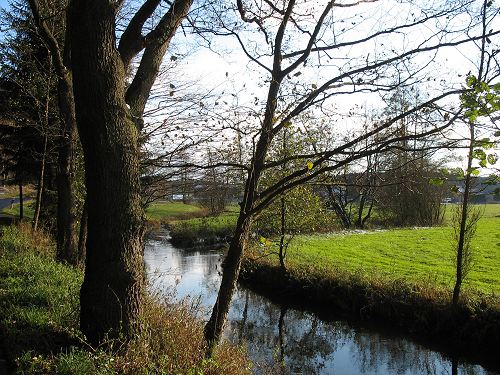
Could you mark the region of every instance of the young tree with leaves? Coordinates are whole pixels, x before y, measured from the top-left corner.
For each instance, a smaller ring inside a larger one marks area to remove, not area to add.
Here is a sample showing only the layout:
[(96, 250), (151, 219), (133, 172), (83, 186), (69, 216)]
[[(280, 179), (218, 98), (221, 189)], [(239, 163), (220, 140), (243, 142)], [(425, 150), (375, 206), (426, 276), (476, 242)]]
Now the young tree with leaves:
[[(467, 163), (463, 176), (464, 182), (464, 189), (461, 203), (454, 221), (456, 248), (456, 255), (455, 264), (456, 268), (454, 290), (453, 288), (452, 305), (458, 305), (462, 283), (470, 270), (472, 263), (472, 247), (471, 243), (475, 233), (480, 214), (478, 210), (471, 207), (470, 202), (473, 178), (480, 174), (480, 169), (496, 163), (498, 156), (494, 153), (487, 153), (484, 149), (491, 149), (495, 142), (490, 138), (478, 139), (478, 133), (481, 128), (481, 119), (485, 117), (487, 122), (491, 121), (491, 116), (500, 110), (500, 84), (498, 80), (500, 73), (496, 57), (499, 51), (492, 45), (488, 35), (488, 30), (491, 26), (491, 15), (498, 16), (498, 10), (494, 8), (490, 1), (484, 0), (481, 13), (482, 37), (478, 44), (480, 56), (477, 76), (469, 75), (466, 81), (466, 90), (460, 97), (469, 134), (468, 142)], [(500, 136), (498, 129), (493, 123), (489, 130), (494, 132), (493, 136)], [(478, 166), (473, 165), (474, 160), (478, 161)]]

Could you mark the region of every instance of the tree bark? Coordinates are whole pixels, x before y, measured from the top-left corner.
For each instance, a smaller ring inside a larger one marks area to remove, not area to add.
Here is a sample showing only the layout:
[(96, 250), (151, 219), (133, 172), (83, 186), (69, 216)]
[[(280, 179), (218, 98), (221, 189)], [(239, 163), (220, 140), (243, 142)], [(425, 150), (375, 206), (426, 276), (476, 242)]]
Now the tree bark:
[(265, 165), (265, 160), (268, 149), (273, 137), (273, 126), (277, 105), (277, 99), (281, 83), (286, 73), (281, 71), (281, 43), (285, 27), (293, 7), (294, 1), (292, 0), (289, 5), (289, 9), (280, 27), (276, 41), (272, 75), (267, 98), (266, 109), (262, 125), (262, 130), (256, 146), (255, 152), (246, 182), (244, 196), (234, 234), (226, 257), (222, 280), (217, 299), (212, 311), (211, 316), (204, 329), (204, 337), (208, 346), (206, 356), (211, 357), (221, 337), (238, 277), (243, 254), (246, 249), (251, 229), (254, 206), (258, 198), (258, 184)]
[[(174, 35), (177, 29), (187, 14), (192, 4), (193, 0), (175, 0), (168, 11), (162, 18), (154, 30), (144, 37), (140, 37), (140, 30), (131, 33), (135, 34), (135, 38), (140, 38), (145, 48), (138, 69), (132, 82), (126, 92), (126, 100), (130, 107), (132, 114), (137, 118), (142, 117), (151, 90), (160, 70), (163, 58)], [(128, 40), (121, 43), (119, 49), (125, 66), (129, 66), (131, 59), (131, 54), (136, 53), (139, 49), (133, 46)], [(141, 10), (148, 12), (152, 9), (156, 8), (158, 1), (150, 0), (145, 2), (143, 6), (135, 16), (139, 16)], [(129, 26), (133, 26), (135, 21), (139, 24), (144, 23), (141, 17), (134, 17)], [(136, 122), (140, 130), (142, 127), (142, 121)], [(150, 2), (150, 9), (146, 10)]]
[(281, 225), (280, 230), (279, 253), (279, 260), (281, 269), (285, 272), (286, 270), (285, 258), (286, 256), (285, 246), (286, 226), (286, 203), (285, 198), (283, 195), (280, 199), (280, 223)]
[(71, 71), (68, 70), (69, 60), (69, 25), (65, 29), (66, 34), (65, 47), (63, 52), (41, 13), (40, 6), (38, 0), (28, 0), (29, 4), (39, 32), (44, 41), (53, 60), (58, 82), (58, 102), (61, 118), (60, 140), (58, 150), (57, 189), (58, 193), (57, 212), (57, 250), (56, 255), (59, 260), (75, 265), (77, 258), (76, 223), (76, 212), (74, 178), (74, 158), (77, 130)]
[(330, 202), (338, 218), (341, 220), (343, 227), (347, 229), (351, 227), (351, 221), (349, 215), (345, 210), (345, 209), (337, 200), (335, 196), (335, 193), (331, 185), (327, 185), (326, 188), (328, 193), (329, 199)]
[(95, 0), (73, 0), (71, 6), (70, 16), (74, 90), (78, 127), (84, 152), (88, 210), (88, 229), (85, 274), (80, 296), (81, 313), (80, 318), (81, 329), (91, 343), (98, 343), (107, 335), (115, 338), (121, 333), (130, 338), (137, 331), (144, 290), (143, 249), (143, 212), (140, 195), (138, 133), (124, 99), (125, 89), (125, 70), (115, 43), (115, 8), (112, 3)]
[(22, 221), (24, 217), (24, 204), (23, 199), (24, 201), (23, 192), (23, 183), (22, 176), (19, 180), (19, 219)]
[(70, 72), (66, 69), (62, 69), (58, 73), (58, 99), (60, 112), (62, 117), (61, 140), (59, 145), (57, 185), (58, 189), (57, 230), (57, 252), (58, 258), (71, 264), (76, 265), (78, 256), (77, 251), (77, 209), (75, 199), (75, 188), (74, 184), (75, 166), (74, 159), (77, 133), (77, 129), (72, 78)]
[(79, 237), (78, 246), (78, 265), (85, 265), (86, 251), (87, 235), (88, 229), (88, 225), (87, 202), (87, 198), (85, 201), (82, 212), (81, 216), (80, 225)]

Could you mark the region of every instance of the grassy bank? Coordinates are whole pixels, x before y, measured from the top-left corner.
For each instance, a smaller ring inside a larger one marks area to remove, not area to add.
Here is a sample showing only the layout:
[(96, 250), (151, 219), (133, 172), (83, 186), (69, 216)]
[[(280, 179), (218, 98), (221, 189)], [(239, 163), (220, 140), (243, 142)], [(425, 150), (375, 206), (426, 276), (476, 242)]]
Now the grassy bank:
[(454, 272), (451, 231), (449, 227), (392, 230), (307, 236), (296, 236), (289, 249), (287, 259), (287, 272), (282, 272), (276, 255), (262, 256), (272, 250), (258, 245), (244, 262), (241, 279), (259, 291), (285, 301), (296, 301), (327, 314), (334, 314), (349, 318), (384, 323), (389, 322), (403, 331), (441, 338), (453, 343), (465, 351), (492, 353), (500, 346), (500, 253), (499, 241), (500, 225), (500, 205), (486, 207), (484, 217), (479, 221), (476, 240), (473, 244), (475, 251), (475, 264), (465, 284), (461, 305), (456, 309), (450, 306)]
[(206, 215), (206, 210), (198, 206), (189, 204), (185, 204), (181, 202), (156, 202), (149, 205), (146, 210), (146, 218), (151, 221), (168, 222), (172, 220), (187, 219)]
[[(402, 229), (322, 235), (297, 236), (291, 244), (288, 254), (288, 267), (300, 269), (312, 265), (319, 271), (339, 270), (368, 276), (383, 280), (392, 280), (401, 279), (408, 282), (429, 284), (438, 287), (451, 288), (454, 281), (454, 247), (452, 241), (452, 227), (436, 227), (434, 228)], [(500, 205), (487, 205), (484, 216), (479, 220), (476, 236), (473, 242), (474, 252), (474, 265), (463, 287), (477, 290), (487, 294), (500, 294), (500, 273), (497, 269), (500, 265)]]
[(188, 220), (183, 220), (173, 221), (169, 223), (171, 237), (171, 241), (174, 245), (188, 247), (200, 245), (207, 245), (219, 243), (229, 240), (233, 233), (238, 215), (237, 207), (230, 207), (218, 216), (210, 217), (196, 218)]
[(0, 248), (0, 320), (1, 344), (9, 362), (19, 374), (221, 374), (250, 374), (249, 362), (242, 350), (225, 344), (220, 347), (213, 360), (203, 360), (204, 347), (201, 322), (193, 318), (190, 310), (182, 304), (174, 305), (152, 298), (147, 299), (143, 318), (144, 329), (139, 337), (126, 345), (117, 341), (105, 348), (92, 349), (88, 346), (78, 329), (79, 291), (82, 279), (80, 271), (54, 261), (53, 246), (47, 238), (40, 234), (32, 235), (28, 227), (1, 227)]

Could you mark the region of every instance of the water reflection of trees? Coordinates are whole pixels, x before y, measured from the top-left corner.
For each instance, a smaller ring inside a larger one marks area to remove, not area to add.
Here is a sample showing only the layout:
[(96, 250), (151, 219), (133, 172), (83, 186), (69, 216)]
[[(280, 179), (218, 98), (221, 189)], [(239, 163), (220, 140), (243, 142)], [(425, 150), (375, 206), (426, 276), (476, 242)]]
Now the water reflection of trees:
[[(343, 322), (324, 322), (313, 314), (278, 306), (263, 297), (242, 288), (236, 294), (227, 330), (225, 335), (238, 343), (246, 343), (253, 358), (259, 362), (267, 362), (272, 361), (277, 364), (283, 363), (280, 373), (319, 374), (327, 374), (334, 370), (336, 362), (348, 363), (353, 373), (368, 374), (405, 374), (440, 375), (448, 374), (457, 375), (488, 375), (480, 366), (462, 365), (444, 358), (440, 353), (429, 350), (404, 338), (388, 337), (374, 332), (361, 329), (353, 329)], [(340, 347), (349, 349), (340, 351)]]
[(440, 375), (449, 374), (456, 375), (460, 374), (465, 375), (485, 375), (488, 373), (479, 366), (459, 364), (457, 360), (449, 360), (443, 357), (440, 353), (430, 350), (407, 339), (394, 337), (388, 338), (374, 332), (364, 332), (358, 330), (352, 337), (353, 344), (351, 353), (352, 357), (357, 363), (361, 372), (366, 373), (371, 373), (378, 369), (387, 368), (387, 372), (391, 374), (419, 374)]
[(243, 342), (247, 344), (253, 357), (260, 362), (267, 362), (271, 360), (278, 363), (283, 363), (282, 373), (295, 372), (305, 374), (320, 374), (326, 358), (334, 352), (336, 341), (328, 338), (321, 330), (322, 323), (318, 318), (306, 313), (277, 306), (264, 298), (246, 290), (239, 290), (234, 302), (228, 329), (233, 340), (239, 343)]

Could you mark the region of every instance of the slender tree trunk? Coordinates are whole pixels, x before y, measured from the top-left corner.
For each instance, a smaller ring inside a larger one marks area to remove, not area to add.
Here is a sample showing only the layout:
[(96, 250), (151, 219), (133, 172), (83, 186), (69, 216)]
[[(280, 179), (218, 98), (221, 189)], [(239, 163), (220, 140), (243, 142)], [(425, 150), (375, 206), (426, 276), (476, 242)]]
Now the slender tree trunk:
[(280, 314), (278, 324), (279, 349), (280, 355), (279, 353), (279, 358), (280, 370), (284, 373), (286, 373), (285, 356), (285, 327), (284, 325), (285, 321), (285, 317), (287, 310), (288, 309), (282, 306), (280, 310)]
[(279, 258), (280, 266), (283, 271), (286, 271), (285, 258), (286, 255), (285, 248), (286, 222), (286, 203), (285, 198), (283, 195), (280, 199), (280, 220), (281, 224), (280, 233), (279, 254)]
[(23, 191), (23, 181), (22, 176), (19, 180), (19, 217), (21, 221), (23, 220), (24, 216), (24, 202)]
[[(76, 135), (73, 126), (77, 125), (74, 122), (68, 126), (63, 125), (61, 141), (59, 148), (58, 162), (57, 183), (57, 256), (58, 260), (70, 263), (76, 265), (77, 261), (76, 210), (74, 180), (74, 148)], [(63, 92), (58, 95), (66, 95)], [(64, 120), (62, 124), (67, 124)]]
[(125, 70), (115, 45), (115, 8), (113, 3), (96, 0), (73, 0), (70, 14), (73, 74), (76, 109), (79, 131), (84, 153), (87, 196), (88, 227), (85, 274), (80, 296), (80, 328), (90, 342), (98, 343), (108, 334), (112, 338), (122, 333), (129, 338), (137, 331), (144, 290), (143, 249), (143, 211), (140, 194), (138, 132), (124, 99), (125, 87)]
[(261, 133), (256, 146), (254, 158), (252, 159), (250, 171), (246, 183), (244, 196), (234, 234), (227, 253), (221, 284), (216, 302), (213, 308), (211, 316), (204, 329), (204, 336), (208, 345), (206, 355), (211, 357), (216, 346), (220, 340), (238, 278), (242, 257), (247, 246), (252, 223), (254, 205), (257, 199), (257, 191), (260, 177), (264, 168), (264, 162), (268, 149), (273, 137), (273, 121), (276, 110), (278, 93), (283, 77), (280, 66), (282, 60), (276, 54), (273, 72), (273, 79), (270, 84)]
[(66, 24), (65, 46), (63, 52), (54, 36), (53, 32), (46, 22), (47, 18), (42, 16), (39, 2), (35, 0), (28, 0), (29, 5), (39, 32), (50, 52), (57, 76), (58, 84), (58, 104), (62, 119), (61, 124), (58, 154), (57, 188), (58, 192), (57, 217), (57, 259), (76, 265), (77, 255), (76, 228), (76, 212), (74, 178), (74, 158), (77, 129), (71, 72), (68, 69), (70, 57), (69, 23)]
[(366, 222), (366, 221), (370, 219), (374, 204), (374, 202), (373, 197), (370, 202), (370, 206), (369, 206), (367, 214), (366, 214), (362, 220), (361, 227), (364, 227)]
[(351, 221), (349, 215), (342, 206), (338, 203), (336, 198), (335, 197), (335, 193), (330, 185), (326, 186), (330, 202), (338, 218), (341, 220), (343, 227), (347, 229), (351, 227)]
[(42, 201), (42, 197), (44, 186), (45, 171), (46, 157), (48, 138), (45, 134), (44, 141), (44, 146), (41, 163), (40, 168), (36, 198), (34, 215), (32, 223), (32, 227), (33, 231), (36, 231), (38, 227), (40, 213)]
[(227, 256), (224, 261), (224, 269), (221, 284), (216, 302), (213, 308), (211, 316), (205, 327), (205, 339), (208, 343), (207, 356), (211, 357), (216, 346), (220, 340), (229, 310), (230, 304), (236, 285), (241, 263), (242, 256), (247, 246), (251, 224), (251, 219), (245, 216), (240, 215), (228, 252)]
[[(46, 156), (47, 152), (48, 138), (47, 132), (48, 132), (49, 119), (50, 99), (50, 90), (51, 82), (50, 78), (47, 80), (45, 102), (45, 107), (42, 120), (44, 136), (44, 143), (39, 175), (38, 182), (34, 216), (32, 223), (32, 227), (33, 231), (37, 231), (39, 219), (41, 207), (42, 194), (44, 188), (45, 168)], [(52, 67), (52, 61), (53, 60), (49, 59), (50, 67)]]
[(366, 196), (365, 194), (361, 194), (359, 206), (358, 211), (358, 216), (356, 222), (356, 227), (361, 228), (363, 228), (363, 213), (364, 207), (366, 200)]
[(460, 228), (458, 244), (457, 243), (456, 266), (456, 276), (452, 300), (452, 305), (458, 305), (461, 287), (463, 279), (463, 257), (466, 227), (468, 215), (468, 209), (471, 185), (471, 171), (473, 156), (475, 137), (475, 133), (473, 124), (470, 124), (470, 139), (467, 163), (467, 169), (465, 174), (465, 178), (463, 200), (461, 210)]

